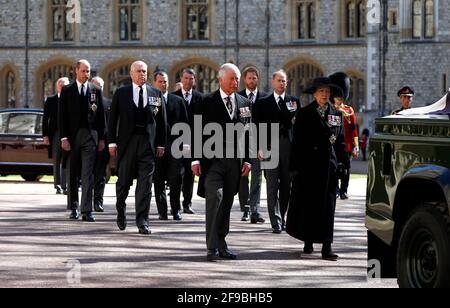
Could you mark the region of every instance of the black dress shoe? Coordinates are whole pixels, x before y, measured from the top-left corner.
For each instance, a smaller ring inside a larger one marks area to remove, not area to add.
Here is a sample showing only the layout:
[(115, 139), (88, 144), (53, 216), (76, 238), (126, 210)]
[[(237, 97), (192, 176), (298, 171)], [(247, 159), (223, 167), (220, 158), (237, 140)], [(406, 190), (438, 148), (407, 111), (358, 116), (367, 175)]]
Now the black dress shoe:
[(350, 198), (349, 197), (347, 193), (341, 193), (340, 196), (341, 201), (342, 200), (346, 200)]
[(241, 219), (242, 222), (246, 222), (250, 220), (250, 218), (249, 211), (248, 213), (247, 211), (243, 213), (243, 215)]
[(150, 235), (151, 233), (151, 231), (148, 226), (142, 226), (138, 228), (139, 234), (146, 235)]
[(254, 224), (261, 223), (265, 223), (265, 219), (264, 219), (258, 214), (252, 214), (251, 217), (251, 223)]
[(159, 220), (162, 221), (167, 221), (168, 219), (168, 215), (166, 214), (161, 214), (163, 215), (159, 215)]
[(69, 218), (73, 220), (78, 220), (80, 218), (80, 214), (78, 210), (72, 210), (71, 214)]
[(323, 244), (322, 251), (321, 250), (323, 260), (332, 261), (337, 261), (339, 257), (338, 255), (337, 255), (332, 251), (331, 244)]
[(59, 195), (63, 194), (63, 191), (61, 187), (56, 187), (56, 194)]
[(126, 230), (127, 224), (127, 222), (126, 217), (117, 217), (117, 225), (120, 231), (122, 231)]
[(85, 213), (87, 214), (82, 214), (82, 221), (87, 222), (94, 222), (96, 221), (93, 215), (91, 214), (93, 213)]
[(183, 213), (188, 214), (195, 214), (195, 213), (190, 206), (185, 207), (183, 209)]
[(102, 204), (100, 203), (95, 203), (94, 206), (94, 211), (97, 212), (102, 213), (104, 212), (104, 208)]
[(303, 249), (304, 254), (312, 254), (314, 252), (313, 243), (307, 242), (306, 241)]
[(217, 249), (208, 249), (207, 254), (207, 261), (211, 262), (214, 261), (220, 260), (219, 250)]
[(175, 213), (173, 216), (173, 220), (176, 221), (181, 221), (182, 219), (182, 215), (181, 217), (180, 213)]
[(276, 234), (280, 234), (282, 233), (282, 229), (281, 227), (277, 227), (272, 229), (272, 233)]
[(219, 254), (222, 259), (231, 260), (236, 260), (237, 258), (237, 256), (229, 250), (227, 249), (220, 249), (219, 252)]

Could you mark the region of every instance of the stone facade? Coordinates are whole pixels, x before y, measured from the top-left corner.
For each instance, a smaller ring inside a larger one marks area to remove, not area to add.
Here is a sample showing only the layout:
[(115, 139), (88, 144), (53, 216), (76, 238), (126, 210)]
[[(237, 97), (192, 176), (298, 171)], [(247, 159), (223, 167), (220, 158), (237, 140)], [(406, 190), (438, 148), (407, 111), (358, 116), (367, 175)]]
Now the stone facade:
[[(374, 50), (374, 56), (369, 58), (369, 70), (373, 69), (377, 78), (369, 79), (373, 81), (373, 100), (375, 109), (380, 109), (384, 103), (385, 114), (399, 107), (399, 100), (396, 92), (405, 85), (411, 86), (417, 92), (413, 102), (414, 106), (424, 106), (435, 102), (441, 98), (449, 88), (450, 66), (449, 48), (450, 44), (450, 19), (444, 12), (450, 12), (450, 2), (445, 0), (434, 0), (434, 37), (425, 39), (412, 39), (412, 16), (413, 0), (388, 0), (388, 8), (390, 12), (387, 35), (388, 43), (386, 57), (386, 87), (385, 92), (387, 96), (383, 99), (379, 90), (379, 81), (378, 76), (382, 73), (378, 68), (380, 52), (379, 45), (379, 34), (378, 28), (368, 35), (369, 50)], [(393, 25), (393, 12), (398, 17)]]
[[(303, 41), (294, 39), (296, 0), (290, 0), (219, 0), (209, 1), (210, 40), (200, 42), (183, 40), (184, 25), (182, 0), (152, 0), (142, 1), (142, 39), (137, 42), (122, 42), (118, 40), (116, 1), (81, 0), (81, 24), (76, 24), (75, 41), (67, 43), (52, 42), (50, 1), (29, 0), (29, 61), (28, 85), (25, 84), (25, 1), (0, 0), (0, 75), (2, 84), (7, 70), (15, 72), (16, 82), (16, 92), (15, 107), (42, 107), (44, 96), (43, 86), (45, 73), (55, 65), (72, 65), (77, 59), (86, 58), (91, 62), (93, 72), (103, 77), (108, 84), (108, 74), (116, 66), (129, 65), (132, 61), (142, 59), (148, 63), (150, 72), (157, 68), (168, 70), (172, 85), (176, 80), (176, 74), (183, 67), (194, 64), (206, 65), (215, 70), (225, 62), (232, 61), (242, 69), (253, 64), (261, 70), (261, 87), (269, 89), (272, 72), (281, 68), (295, 70), (299, 65), (308, 64), (325, 74), (341, 71), (350, 72), (366, 83), (367, 79), (367, 39), (346, 39), (341, 36), (344, 25), (342, 13), (345, 0), (312, 0), (316, 10), (316, 36), (314, 40)], [(0, 108), (5, 108), (5, 87), (0, 87)], [(298, 94), (299, 88), (293, 85), (293, 94)], [(268, 30), (270, 41), (266, 42)], [(364, 105), (361, 111), (368, 108)]]

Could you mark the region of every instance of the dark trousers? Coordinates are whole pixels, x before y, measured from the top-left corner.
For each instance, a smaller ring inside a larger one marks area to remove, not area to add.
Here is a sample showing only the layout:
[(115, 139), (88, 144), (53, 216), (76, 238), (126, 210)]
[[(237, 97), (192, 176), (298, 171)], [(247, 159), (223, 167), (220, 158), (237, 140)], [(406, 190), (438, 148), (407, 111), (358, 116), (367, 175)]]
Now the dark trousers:
[(230, 224), (230, 215), (236, 190), (240, 175), (240, 164), (239, 160), (233, 159), (217, 159), (213, 161), (206, 175), (205, 181), (206, 199), (206, 240), (208, 249), (227, 249), (227, 244), (225, 239), (229, 232)]
[(291, 183), (292, 181), (289, 169), (289, 155), (285, 154), (291, 152), (291, 143), (288, 137), (280, 137), (280, 159), (278, 167), (274, 169), (266, 170), (267, 191), (268, 205), (268, 210), (272, 226), (272, 228), (279, 228), (285, 224), (285, 215), (287, 211), (289, 203), (291, 187)]
[(249, 177), (241, 177), (240, 182), (239, 199), (242, 212), (249, 211), (249, 209), (254, 216), (259, 213), (261, 193), (262, 174), (260, 161), (256, 159), (251, 159), (250, 162), (252, 166), (251, 174), (250, 189), (249, 186)]
[(164, 216), (167, 215), (168, 210), (166, 190), (166, 181), (168, 182), (170, 189), (170, 201), (172, 212), (174, 215), (180, 211), (181, 207), (180, 200), (182, 176), (182, 160), (173, 158), (168, 152), (161, 158), (157, 159), (154, 180), (156, 202), (159, 214)]
[(82, 213), (88, 213), (92, 212), (92, 204), (94, 177), (94, 167), (97, 150), (97, 146), (89, 130), (87, 129), (80, 129), (76, 137), (72, 142), (68, 160), (68, 185), (69, 189), (68, 196), (68, 209), (73, 210), (78, 208), (79, 201), (78, 190), (79, 180), (81, 177), (82, 189), (82, 195), (80, 208)]
[(61, 145), (60, 136), (59, 132), (55, 132), (52, 142), (52, 155), (53, 165), (54, 185), (55, 189), (59, 187), (63, 189), (67, 188), (66, 181), (67, 183), (66, 174), (66, 168), (62, 167), (62, 151)]
[(183, 202), (183, 206), (184, 208), (189, 207), (192, 205), (192, 201), (194, 184), (195, 177), (193, 173), (192, 172), (191, 164), (191, 160), (187, 159), (182, 159), (183, 163), (184, 173), (182, 179), (182, 184)]
[(341, 193), (347, 193), (348, 191), (349, 184), (350, 180), (351, 166), (351, 155), (350, 153), (346, 153), (344, 167), (346, 172), (344, 173), (346, 174), (341, 175), (339, 179), (340, 181), (340, 189), (339, 186), (338, 186), (340, 194)]
[(94, 204), (103, 205), (104, 200), (103, 200), (106, 183), (107, 167), (110, 159), (109, 150), (107, 146), (103, 152), (97, 152), (95, 167), (94, 188)]
[(152, 178), (154, 171), (154, 156), (150, 145), (149, 136), (143, 135), (133, 135), (126, 149), (123, 149), (125, 152), (119, 163), (118, 176), (118, 181), (116, 185), (116, 190), (117, 200), (116, 207), (118, 212), (118, 216), (122, 218), (126, 216), (126, 200), (128, 196), (130, 188), (133, 184), (133, 180), (137, 177), (137, 185), (135, 195), (136, 219), (136, 224), (138, 227), (149, 226), (149, 214), (151, 197), (152, 193), (151, 188)]

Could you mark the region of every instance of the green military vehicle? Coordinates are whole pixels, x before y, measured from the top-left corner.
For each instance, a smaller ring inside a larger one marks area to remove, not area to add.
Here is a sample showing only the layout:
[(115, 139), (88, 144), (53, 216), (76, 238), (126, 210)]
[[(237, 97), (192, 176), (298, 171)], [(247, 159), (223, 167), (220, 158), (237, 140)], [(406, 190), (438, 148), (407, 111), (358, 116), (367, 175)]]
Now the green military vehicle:
[(435, 104), (428, 107), (407, 110), (398, 115), (379, 119), (375, 123), (375, 133), (370, 142), (366, 212), (366, 226), (368, 230), (368, 256), (369, 264), (381, 264), (381, 278), (397, 278), (400, 287), (450, 287), (450, 107), (450, 93)]

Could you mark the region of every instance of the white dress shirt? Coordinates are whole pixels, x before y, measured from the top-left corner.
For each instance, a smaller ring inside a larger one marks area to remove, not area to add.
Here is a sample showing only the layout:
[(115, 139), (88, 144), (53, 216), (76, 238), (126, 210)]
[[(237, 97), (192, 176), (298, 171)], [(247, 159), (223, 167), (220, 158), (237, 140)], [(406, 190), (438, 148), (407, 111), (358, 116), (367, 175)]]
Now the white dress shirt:
[(232, 95), (228, 95), (221, 89), (220, 88), (220, 93), (225, 107), (228, 112), (227, 102), (227, 98), (229, 97), (231, 101), (232, 105), (232, 112), (233, 113), (229, 114), (231, 120), (233, 119), (236, 111), (236, 100), (234, 92)]
[[(188, 103), (189, 105), (191, 102), (193, 94), (193, 90), (192, 89), (188, 91), (186, 91), (183, 89), (182, 88), (182, 93), (183, 97)], [(186, 93), (188, 93), (188, 96), (186, 96)]]
[[(78, 93), (81, 95), (86, 96), (87, 91), (88, 87), (88, 82), (87, 80), (84, 84), (81, 84), (77, 79), (76, 81), (78, 89)], [(84, 93), (81, 93), (81, 89), (82, 85), (84, 85)]]
[[(133, 100), (136, 106), (139, 107), (139, 98), (140, 88), (137, 84), (133, 83)], [(147, 92), (147, 88), (145, 84), (142, 86), (143, 92), (143, 98), (144, 108), (146, 107), (148, 103)]]

